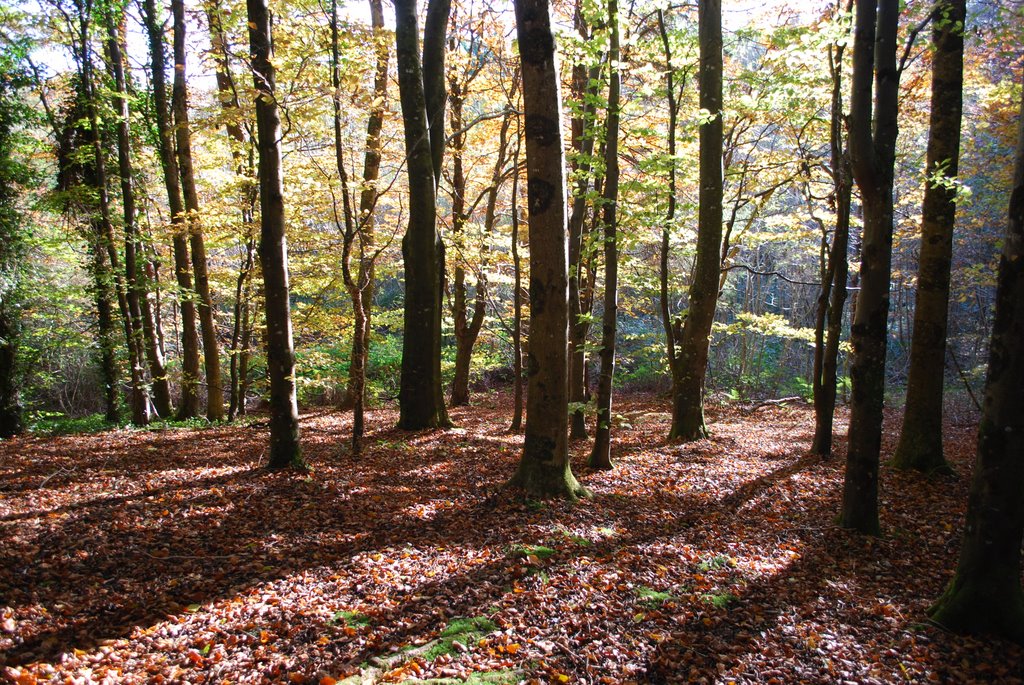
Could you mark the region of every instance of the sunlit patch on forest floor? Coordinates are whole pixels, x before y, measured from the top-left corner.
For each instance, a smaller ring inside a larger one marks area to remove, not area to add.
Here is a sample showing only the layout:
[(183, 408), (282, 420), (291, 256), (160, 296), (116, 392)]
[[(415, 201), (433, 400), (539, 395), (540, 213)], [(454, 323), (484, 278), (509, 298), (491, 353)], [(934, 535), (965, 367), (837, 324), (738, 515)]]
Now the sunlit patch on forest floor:
[[(1006, 643), (948, 635), (927, 623), (925, 610), (953, 573), (962, 525), (968, 479), (882, 472), (883, 537), (869, 540), (834, 526), (842, 484), (842, 451), (827, 462), (806, 456), (814, 421), (807, 407), (715, 408), (709, 414), (713, 438), (688, 445), (666, 444), (668, 402), (648, 396), (620, 400), (614, 471), (595, 473), (584, 469), (589, 444), (574, 444), (576, 473), (595, 496), (579, 503), (519, 501), (499, 489), (515, 469), (521, 438), (506, 431), (511, 411), (506, 397), (491, 394), (452, 414), (458, 429), (414, 434), (394, 430), (395, 411), (371, 412), (365, 457), (354, 459), (347, 449), (350, 416), (322, 411), (303, 416), (303, 443), (312, 474), (264, 472), (266, 428), (218, 427), (205, 430), (117, 431), (87, 436), (25, 437), (0, 444), (0, 670), (15, 682), (272, 682), (317, 683), (450, 679), (454, 682), (750, 682), (769, 683), (1022, 682), (1024, 652)], [(950, 425), (947, 454), (962, 476), (969, 474), (974, 427)]]

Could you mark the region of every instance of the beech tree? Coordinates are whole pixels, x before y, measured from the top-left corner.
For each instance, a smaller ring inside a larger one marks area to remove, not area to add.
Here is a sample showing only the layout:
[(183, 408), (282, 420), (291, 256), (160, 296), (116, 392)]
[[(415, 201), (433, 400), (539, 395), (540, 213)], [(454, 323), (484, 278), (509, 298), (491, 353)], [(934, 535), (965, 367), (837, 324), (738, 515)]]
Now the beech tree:
[(619, 63), (620, 59), (619, 14), (617, 0), (609, 0), (607, 5), (609, 33), (609, 88), (607, 121), (605, 129), (605, 180), (602, 207), (603, 240), (605, 275), (603, 305), (601, 346), (599, 356), (601, 364), (598, 383), (595, 440), (588, 464), (593, 468), (612, 469), (611, 450), (611, 423), (612, 389), (615, 367), (615, 351), (617, 324), (618, 276), (618, 263), (619, 259), (617, 238), (618, 224), (617, 218), (619, 183), (619, 162), (618, 157), (621, 78)]
[(893, 184), (898, 115), (899, 74), (896, 59), (899, 1), (894, 0), (856, 0), (849, 125), (849, 146), (854, 178), (860, 190), (863, 210), (863, 233), (860, 271), (861, 287), (851, 329), (853, 352), (850, 368), (852, 390), (841, 526), (869, 534), (878, 534), (878, 475), (883, 413), (893, 226)]
[(185, 211), (177, 160), (174, 151), (174, 142), (166, 76), (166, 58), (162, 17), (157, 12), (155, 0), (144, 0), (142, 4), (143, 22), (146, 28), (150, 51), (154, 114), (158, 141), (157, 151), (160, 160), (171, 220), (174, 270), (178, 291), (181, 325), (181, 362), (182, 366), (181, 393), (177, 415), (179, 419), (197, 417), (199, 409), (198, 385), (200, 369), (198, 329), (195, 304), (193, 300), (192, 275), (186, 232)]
[(419, 36), (416, 0), (396, 0), (396, 58), (405, 135), (406, 163), (409, 182), (409, 221), (402, 245), (405, 273), (404, 331), (399, 401), (400, 409), (399, 427), (410, 431), (451, 425), (444, 405), (440, 364), (441, 347), (442, 288), (444, 273), (444, 248), (436, 227), (436, 192), (444, 140), (444, 37), (450, 4), (447, 0), (429, 0), (422, 63), (419, 54)]
[(1024, 102), (1022, 98), (1013, 180), (1010, 196), (1007, 226), (1000, 261), (983, 412), (978, 434), (977, 451), (963, 540), (956, 575), (944, 594), (930, 611), (933, 620), (952, 630), (976, 633), (994, 633), (1024, 645), (1024, 593), (1021, 586), (1021, 546), (1024, 533), (1024, 415), (1020, 408), (1024, 405)]
[(270, 382), (270, 441), (269, 468), (304, 467), (300, 449), (295, 365), (290, 308), (288, 262), (280, 146), (281, 129), (276, 96), (270, 18), (267, 0), (247, 0), (247, 12), (254, 85), (257, 92), (256, 111), (260, 190), (261, 226), (259, 253), (263, 275), (266, 313), (266, 347), (268, 374)]
[(703, 392), (711, 330), (717, 302), (720, 282), (723, 205), (723, 134), (722, 99), (723, 56), (720, 0), (700, 0), (698, 8), (700, 64), (699, 73), (700, 106), (704, 119), (700, 124), (699, 183), (699, 206), (697, 252), (689, 296), (689, 308), (684, 317), (673, 374), (673, 406), (670, 439), (686, 441), (700, 439), (707, 435), (703, 411)]
[(527, 410), (523, 453), (518, 468), (509, 485), (523, 489), (528, 495), (576, 497), (588, 494), (572, 474), (568, 452), (568, 398), (567, 389), (568, 336), (567, 243), (565, 165), (561, 128), (561, 99), (558, 68), (548, 0), (515, 0), (517, 34), (521, 65), (525, 126), (530, 255), (530, 300), (531, 318), (528, 358)]
[(928, 472), (950, 470), (943, 453), (942, 430), (944, 373), (949, 299), (950, 274), (955, 220), (963, 90), (963, 62), (966, 0), (943, 0), (936, 4), (933, 32), (934, 49), (930, 120), (918, 274), (904, 420), (893, 462), (895, 467)]
[(14, 160), (17, 141), (15, 126), (27, 111), (17, 92), (28, 81), (8, 55), (0, 56), (0, 438), (7, 438), (20, 433), (24, 430), (23, 409), (21, 397), (23, 376), (19, 356), (22, 324), (21, 315), (23, 261), (26, 248), (22, 226), (23, 218), (16, 206), (20, 188), (29, 180), (26, 167)]
[[(811, 448), (812, 453), (827, 456), (832, 453), (839, 348), (841, 343), (844, 307), (847, 295), (849, 233), (853, 179), (844, 131), (843, 92), (843, 62), (846, 44), (840, 41), (828, 46), (829, 69), (832, 82), (829, 125), (830, 172), (835, 211), (835, 226), (831, 245), (827, 244), (827, 230), (822, 232), (822, 252), (824, 259), (821, 271), (821, 283), (815, 315), (815, 351), (812, 370), (813, 399), (815, 414), (815, 431)], [(850, 0), (846, 4), (847, 9), (853, 4)]]
[(224, 418), (223, 393), (219, 354), (220, 349), (209, 281), (205, 243), (193, 166), (191, 136), (188, 108), (188, 91), (186, 83), (186, 62), (184, 0), (171, 0), (174, 29), (174, 70), (172, 106), (175, 126), (175, 143), (186, 215), (186, 223), (195, 282), (195, 291), (203, 341), (203, 357), (207, 388), (207, 418), (212, 421)]

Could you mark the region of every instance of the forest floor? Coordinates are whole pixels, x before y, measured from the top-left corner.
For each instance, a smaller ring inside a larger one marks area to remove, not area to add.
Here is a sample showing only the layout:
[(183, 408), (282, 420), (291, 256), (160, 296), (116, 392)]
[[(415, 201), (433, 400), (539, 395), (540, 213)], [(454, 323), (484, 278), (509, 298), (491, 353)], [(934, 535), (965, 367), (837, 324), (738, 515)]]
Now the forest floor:
[[(92, 435), (18, 438), (0, 443), (0, 677), (16, 682), (312, 683), (408, 681), (503, 683), (751, 682), (770, 683), (1024, 682), (1024, 650), (1003, 642), (950, 635), (928, 623), (925, 611), (952, 575), (958, 551), (976, 430), (967, 420), (947, 428), (948, 455), (962, 477), (925, 478), (882, 468), (882, 537), (866, 538), (837, 528), (845, 445), (828, 462), (807, 456), (814, 420), (807, 407), (715, 407), (708, 412), (713, 438), (688, 445), (667, 444), (668, 402), (654, 397), (624, 397), (616, 407), (627, 423), (615, 429), (615, 470), (591, 473), (584, 468), (588, 444), (574, 444), (575, 471), (594, 496), (578, 503), (521, 501), (500, 488), (515, 470), (522, 437), (507, 432), (510, 407), (505, 395), (478, 395), (477, 406), (452, 411), (458, 429), (409, 434), (395, 430), (393, 410), (371, 412), (365, 457), (356, 460), (347, 452), (350, 414), (305, 413), (301, 427), (311, 474), (265, 472), (266, 428), (237, 426), (151, 431), (116, 430)], [(886, 433), (887, 451), (896, 437), (890, 421)]]

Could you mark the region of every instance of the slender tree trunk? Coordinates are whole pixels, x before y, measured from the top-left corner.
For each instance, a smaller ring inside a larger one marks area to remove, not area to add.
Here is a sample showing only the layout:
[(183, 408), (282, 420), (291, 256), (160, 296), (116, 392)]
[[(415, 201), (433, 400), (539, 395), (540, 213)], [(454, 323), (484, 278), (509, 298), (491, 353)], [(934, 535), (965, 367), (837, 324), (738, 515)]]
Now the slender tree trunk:
[(668, 153), (669, 159), (667, 208), (664, 222), (660, 249), (659, 274), (660, 301), (662, 324), (665, 332), (666, 350), (670, 377), (674, 379), (677, 373), (676, 341), (680, 338), (682, 318), (672, 314), (669, 298), (669, 261), (671, 249), (671, 235), (676, 218), (677, 200), (677, 135), (679, 102), (676, 93), (675, 70), (672, 64), (673, 57), (665, 20), (664, 10), (658, 9), (658, 24), (666, 66), (666, 93), (669, 112), (668, 131)]
[(244, 414), (245, 399), (241, 392), (241, 366), (240, 359), (244, 352), (242, 347), (249, 304), (249, 292), (256, 248), (254, 238), (249, 238), (246, 242), (243, 260), (236, 280), (234, 314), (231, 341), (231, 352), (229, 368), (230, 382), (228, 420), (232, 421), (238, 416)]
[[(456, 352), (455, 377), (453, 381), (451, 405), (456, 406), (469, 404), (469, 378), (473, 350), (485, 320), (488, 284), (486, 275), (488, 247), (486, 243), (481, 248), (480, 266), (476, 279), (472, 316), (468, 316), (464, 266), (460, 266), (463, 276), (460, 288), (458, 269), (456, 273), (455, 293), (456, 301), (454, 309), (455, 318)], [(498, 138), (498, 151), (492, 171), (490, 187), (486, 191), (487, 203), (485, 209), (483, 227), (483, 240), (487, 241), (494, 229), (497, 215), (497, 199), (505, 173), (509, 129), (513, 114), (509, 109), (503, 119)]]
[[(443, 6), (446, 18), (448, 5), (444, 0), (431, 0), (428, 9), (428, 29), (425, 33), (424, 62), (431, 65), (421, 68), (418, 47), (418, 24), (415, 0), (396, 0), (396, 56), (398, 67), (400, 96), (404, 122), (410, 209), (409, 225), (403, 241), (405, 275), (404, 336), (399, 400), (400, 408), (399, 427), (410, 431), (451, 425), (443, 403), (440, 363), (441, 349), (441, 315), (444, 251), (436, 226), (435, 189), (439, 177), (440, 149), (443, 144), (443, 40), (446, 21), (438, 21), (437, 16)], [(441, 32), (441, 60), (428, 49), (438, 41), (431, 29)], [(438, 69), (440, 73), (441, 105), (436, 104), (437, 97)], [(431, 131), (436, 125), (441, 127), (435, 138)], [(428, 129), (428, 105), (433, 115)]]
[(589, 460), (589, 467), (609, 470), (613, 465), (611, 457), (611, 424), (612, 390), (614, 376), (617, 321), (617, 291), (618, 269), (617, 216), (619, 174), (618, 150), (620, 85), (619, 60), (619, 13), (617, 0), (608, 0), (608, 16), (610, 40), (609, 55), (610, 68), (608, 106), (606, 130), (605, 171), (606, 176), (602, 207), (603, 215), (605, 275), (601, 348), (599, 355), (601, 364), (598, 384), (595, 440)]
[[(132, 387), (132, 422), (136, 425), (147, 425), (150, 420), (150, 405), (143, 366), (143, 361), (146, 356), (140, 294), (141, 287), (136, 256), (139, 242), (136, 220), (135, 197), (133, 185), (133, 170), (131, 160), (130, 120), (123, 60), (119, 34), (112, 11), (108, 11), (106, 19), (107, 42), (116, 91), (115, 104), (118, 112), (117, 133), (118, 162), (122, 196), (125, 255), (125, 296), (130, 323), (128, 344), (130, 352)], [(158, 376), (154, 368), (154, 388), (163, 391), (159, 402), (169, 410), (170, 398), (165, 376), (161, 368)]]
[(26, 242), (22, 216), (17, 207), (22, 187), (29, 182), (20, 165), (9, 162), (18, 143), (15, 133), (19, 124), (21, 110), (19, 88), (21, 84), (3, 74), (4, 78), (0, 83), (0, 160), (6, 160), (0, 167), (0, 438), (9, 438), (25, 430), (21, 396), (24, 374), (19, 353), (23, 327), (22, 308), (24, 293), (23, 279), (26, 253)]
[(513, 159), (514, 174), (512, 179), (511, 216), (511, 248), (514, 276), (513, 301), (513, 375), (514, 381), (513, 416), (509, 431), (517, 432), (522, 429), (523, 413), (523, 366), (522, 333), (522, 273), (519, 249), (519, 215), (518, 200), (520, 171), (519, 166), (521, 131), (517, 131), (516, 148)]
[(247, 0), (250, 50), (255, 88), (257, 92), (256, 111), (259, 164), (261, 227), (259, 253), (263, 275), (265, 300), (267, 365), (270, 382), (270, 450), (268, 467), (272, 469), (290, 467), (304, 468), (300, 450), (295, 361), (290, 310), (288, 262), (280, 146), (281, 131), (276, 99), (270, 16), (267, 0)]
[(689, 298), (689, 310), (683, 326), (676, 364), (677, 373), (673, 379), (673, 413), (670, 440), (696, 440), (707, 436), (703, 410), (703, 392), (711, 330), (717, 302), (721, 264), (720, 251), (722, 240), (723, 195), (722, 47), (721, 0), (699, 0), (700, 86), (700, 108), (710, 114), (700, 128), (699, 174), (700, 178), (697, 253)]
[(219, 343), (209, 282), (206, 250), (192, 160), (186, 77), (186, 65), (184, 0), (171, 0), (174, 26), (174, 58), (173, 109), (175, 124), (176, 149), (187, 218), (187, 222), (198, 309), (201, 326), (207, 387), (207, 418), (212, 421), (224, 419), (223, 388), (220, 368)]
[[(583, 64), (574, 69), (574, 93), (582, 103), (581, 117), (573, 120), (573, 144), (578, 154), (577, 178), (569, 221), (569, 337), (570, 362), (569, 377), (569, 398), (572, 408), (570, 415), (570, 440), (578, 440), (587, 438), (585, 404), (588, 398), (585, 341), (590, 328), (589, 319), (583, 319), (581, 284), (583, 273), (582, 249), (588, 190), (592, 173), (592, 158), (597, 125), (596, 111), (601, 80), (601, 63), (587, 69)], [(585, 39), (586, 29), (582, 19), (582, 12), (578, 11), (579, 22), (577, 29)]]
[(533, 496), (561, 496), (573, 498), (588, 494), (572, 474), (568, 452), (568, 394), (567, 373), (568, 351), (568, 273), (565, 162), (562, 144), (559, 75), (548, 0), (515, 0), (516, 23), (522, 75), (527, 164), (530, 254), (530, 298), (531, 318), (528, 360), (528, 391), (524, 449), (518, 469), (509, 484)]
[(390, 55), (381, 0), (369, 0), (376, 58), (373, 102), (367, 122), (365, 147), (362, 177), (363, 181), (359, 199), (359, 270), (357, 278), (359, 293), (350, 293), (357, 316), (352, 345), (348, 392), (345, 404), (351, 404), (354, 412), (353, 431), (363, 431), (365, 404), (365, 381), (371, 332), (372, 311), (375, 283), (376, 244), (375, 235), (375, 211), (379, 193), (377, 186), (380, 170), (382, 145), (381, 134), (387, 103), (388, 66)]
[[(867, 534), (878, 534), (878, 475), (883, 415), (893, 220), (893, 179), (898, 110), (898, 72), (896, 66), (897, 27), (899, 14), (899, 0), (857, 1), (856, 7), (851, 104), (849, 123), (849, 144), (854, 177), (861, 191), (864, 224), (861, 263), (861, 288), (851, 330), (852, 351), (851, 376), (853, 385), (841, 525)], [(876, 99), (872, 118), (872, 93)]]
[(166, 67), (163, 21), (157, 12), (155, 0), (144, 0), (142, 6), (148, 37), (151, 58), (155, 115), (159, 141), (159, 155), (167, 194), (172, 225), (174, 264), (181, 318), (181, 340), (182, 374), (181, 397), (177, 415), (180, 420), (198, 416), (199, 406), (198, 389), (200, 361), (199, 356), (199, 340), (192, 284), (191, 267), (186, 236), (185, 208), (182, 196), (178, 166), (174, 151), (174, 135), (171, 124), (171, 111), (167, 96)]
[(1021, 587), (1021, 549), (1024, 530), (1024, 498), (1021, 485), (1024, 481), (1024, 356), (1024, 103), (1022, 99), (1013, 185), (1010, 196), (1007, 228), (1000, 262), (983, 413), (978, 438), (978, 447), (964, 534), (956, 576), (930, 613), (936, 622), (952, 630), (977, 633), (992, 633), (1024, 645), (1024, 594)]
[(110, 423), (118, 423), (121, 417), (120, 410), (120, 376), (117, 363), (117, 336), (113, 301), (115, 297), (111, 268), (106, 260), (106, 252), (103, 246), (104, 238), (103, 230), (98, 219), (93, 219), (91, 223), (92, 232), (90, 249), (92, 262), (94, 296), (98, 319), (98, 331), (101, 367), (101, 375), (104, 385), (105, 420)]
[(836, 224), (831, 248), (826, 249), (827, 259), (818, 300), (815, 330), (815, 348), (812, 375), (813, 394), (815, 414), (815, 431), (811, 448), (812, 453), (828, 457), (832, 451), (838, 355), (842, 330), (843, 312), (847, 293), (849, 228), (852, 190), (852, 173), (848, 154), (844, 150), (843, 136), (842, 83), (844, 44), (839, 44), (829, 51), (829, 63), (832, 76), (832, 91), (830, 121), (831, 172), (835, 199), (835, 212)]
[(962, 108), (964, 29), (966, 17), (966, 0), (944, 0), (939, 4), (934, 22), (934, 53), (929, 140), (927, 158), (927, 183), (923, 202), (920, 256), (904, 420), (898, 445), (893, 457), (893, 466), (927, 472), (951, 470), (943, 456), (942, 435), (943, 393), (945, 360), (950, 274), (956, 206), (956, 189), (954, 184), (958, 171)]
[(231, 421), (244, 410), (244, 398), (240, 394), (239, 361), (244, 325), (242, 319), (248, 308), (248, 296), (255, 251), (255, 242), (251, 232), (255, 219), (255, 204), (258, 198), (253, 179), (255, 175), (251, 122), (243, 125), (241, 109), (229, 58), (228, 38), (223, 28), (221, 7), (218, 0), (208, 0), (204, 5), (209, 28), (218, 94), (224, 116), (224, 126), (230, 141), (231, 154), (235, 165), (235, 173), (242, 185), (240, 216), (244, 233), (244, 253), (236, 281), (230, 349), (229, 376), (229, 402), (227, 418)]

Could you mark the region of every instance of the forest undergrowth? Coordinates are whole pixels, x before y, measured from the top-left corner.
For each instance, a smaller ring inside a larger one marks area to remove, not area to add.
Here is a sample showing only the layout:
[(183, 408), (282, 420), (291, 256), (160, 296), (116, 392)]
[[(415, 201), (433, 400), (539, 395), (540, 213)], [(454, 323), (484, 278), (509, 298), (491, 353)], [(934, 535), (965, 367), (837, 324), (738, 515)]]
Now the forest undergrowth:
[[(925, 611), (952, 576), (958, 553), (975, 439), (973, 422), (954, 418), (947, 426), (947, 455), (960, 475), (929, 478), (882, 469), (882, 538), (867, 538), (837, 528), (845, 438), (831, 461), (807, 456), (814, 416), (806, 406), (721, 406), (710, 409), (711, 439), (684, 445), (666, 443), (669, 417), (665, 400), (642, 396), (622, 398), (614, 441), (615, 470), (595, 473), (583, 468), (589, 444), (574, 444), (574, 469), (594, 497), (577, 503), (522, 501), (500, 487), (516, 469), (522, 437), (508, 432), (509, 398), (492, 393), (451, 414), (458, 428), (411, 434), (395, 430), (396, 411), (371, 411), (364, 457), (356, 460), (347, 450), (350, 415), (321, 411), (303, 415), (303, 447), (312, 472), (265, 472), (266, 427), (222, 426), (205, 429), (117, 430), (85, 436), (23, 437), (0, 442), (0, 676), (13, 682), (296, 683), (381, 682), (745, 682), (768, 683), (1024, 682), (1024, 651), (1004, 642), (951, 635), (928, 623)], [(886, 454), (898, 438), (891, 420), (885, 427)]]

